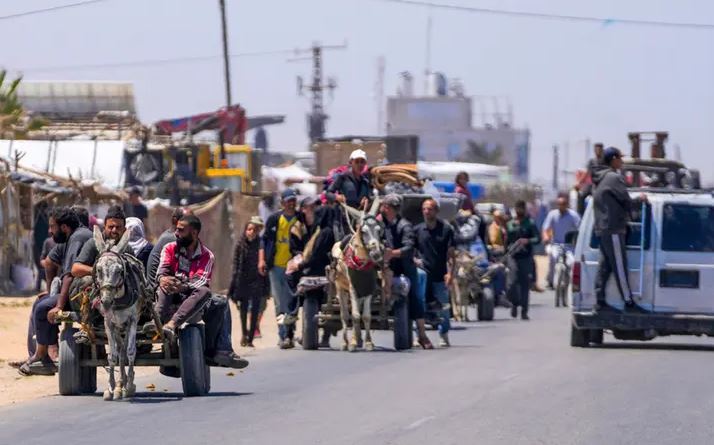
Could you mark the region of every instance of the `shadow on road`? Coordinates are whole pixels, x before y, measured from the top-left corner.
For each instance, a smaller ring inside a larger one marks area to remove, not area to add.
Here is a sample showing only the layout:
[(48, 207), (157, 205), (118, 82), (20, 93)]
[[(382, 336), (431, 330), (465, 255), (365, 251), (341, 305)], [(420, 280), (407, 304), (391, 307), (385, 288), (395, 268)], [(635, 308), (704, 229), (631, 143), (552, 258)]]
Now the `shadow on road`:
[(601, 349), (630, 349), (653, 350), (693, 351), (714, 352), (714, 345), (694, 344), (643, 343), (625, 342), (620, 343), (607, 343), (597, 346), (590, 346), (590, 348)]

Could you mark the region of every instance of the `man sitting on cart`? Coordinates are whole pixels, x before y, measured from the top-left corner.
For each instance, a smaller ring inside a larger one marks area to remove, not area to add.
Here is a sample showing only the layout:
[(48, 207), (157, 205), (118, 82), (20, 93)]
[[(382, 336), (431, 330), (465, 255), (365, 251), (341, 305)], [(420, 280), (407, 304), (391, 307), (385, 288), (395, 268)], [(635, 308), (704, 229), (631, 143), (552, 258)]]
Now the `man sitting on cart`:
[[(221, 297), (222, 303), (216, 302), (209, 288), (215, 261), (214, 255), (200, 240), (201, 222), (199, 218), (193, 215), (185, 215), (178, 221), (175, 232), (176, 241), (166, 245), (162, 251), (161, 262), (157, 273), (158, 283), (156, 309), (163, 324), (163, 334), (170, 338), (175, 338), (177, 329), (203, 310), (203, 319), (206, 324), (206, 354), (210, 363), (215, 365), (240, 369), (248, 366), (248, 361), (239, 357), (233, 350), (231, 342), (231, 318), (226, 299)], [(174, 302), (179, 302), (178, 309), (172, 315), (171, 310)]]

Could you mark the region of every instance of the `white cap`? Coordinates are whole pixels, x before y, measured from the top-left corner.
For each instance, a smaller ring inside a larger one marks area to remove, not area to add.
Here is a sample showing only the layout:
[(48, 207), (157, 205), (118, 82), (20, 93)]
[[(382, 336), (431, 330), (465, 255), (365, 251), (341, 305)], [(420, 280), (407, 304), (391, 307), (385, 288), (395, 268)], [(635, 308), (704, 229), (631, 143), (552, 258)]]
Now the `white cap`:
[(350, 161), (356, 159), (362, 159), (367, 160), (367, 156), (365, 152), (361, 149), (356, 149), (351, 153), (350, 157)]

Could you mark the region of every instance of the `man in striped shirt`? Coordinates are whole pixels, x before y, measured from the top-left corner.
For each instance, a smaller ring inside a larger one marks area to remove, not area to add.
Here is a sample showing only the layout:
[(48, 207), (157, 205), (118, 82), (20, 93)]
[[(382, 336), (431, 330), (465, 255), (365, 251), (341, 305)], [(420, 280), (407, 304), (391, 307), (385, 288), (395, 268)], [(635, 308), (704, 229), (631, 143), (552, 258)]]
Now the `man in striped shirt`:
[[(209, 288), (215, 262), (214, 254), (198, 239), (202, 224), (195, 215), (185, 215), (178, 221), (175, 232), (176, 241), (167, 244), (162, 251), (160, 264), (157, 273), (158, 283), (156, 309), (162, 322), (164, 335), (174, 339), (177, 328), (203, 310), (203, 318), (206, 323), (206, 354), (212, 364), (236, 368), (243, 368), (248, 365), (247, 361), (237, 356), (233, 351), (230, 339), (231, 322), (226, 297), (212, 296)], [(174, 302), (181, 302), (175, 313), (171, 314), (171, 307)]]

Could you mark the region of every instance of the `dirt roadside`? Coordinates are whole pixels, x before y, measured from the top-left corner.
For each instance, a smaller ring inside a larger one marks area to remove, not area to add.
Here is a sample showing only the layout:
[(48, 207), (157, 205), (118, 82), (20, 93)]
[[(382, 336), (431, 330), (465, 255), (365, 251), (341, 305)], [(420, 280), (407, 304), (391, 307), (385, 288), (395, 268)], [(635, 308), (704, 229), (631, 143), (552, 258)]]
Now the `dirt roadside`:
[[(0, 297), (0, 406), (16, 404), (26, 401), (58, 394), (57, 377), (39, 376), (24, 377), (19, 375), (17, 370), (8, 366), (8, 361), (27, 358), (26, 341), (27, 325), (34, 297)], [(262, 338), (254, 341), (255, 349), (239, 347), (241, 333), (239, 313), (231, 302), (233, 343), (238, 354), (248, 358), (257, 354), (260, 349), (275, 347), (277, 340), (277, 328), (274, 318), (274, 311), (271, 299), (266, 310), (264, 320), (261, 324)], [(148, 376), (158, 373), (158, 368), (137, 367), (137, 377)], [(103, 388), (106, 381), (106, 371), (99, 369), (98, 374), (98, 388)], [(161, 387), (155, 390), (162, 391)]]

